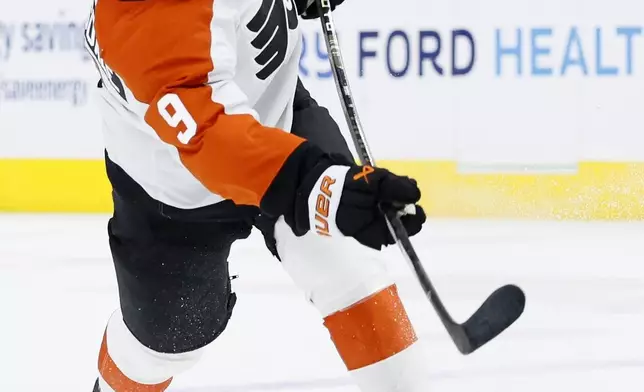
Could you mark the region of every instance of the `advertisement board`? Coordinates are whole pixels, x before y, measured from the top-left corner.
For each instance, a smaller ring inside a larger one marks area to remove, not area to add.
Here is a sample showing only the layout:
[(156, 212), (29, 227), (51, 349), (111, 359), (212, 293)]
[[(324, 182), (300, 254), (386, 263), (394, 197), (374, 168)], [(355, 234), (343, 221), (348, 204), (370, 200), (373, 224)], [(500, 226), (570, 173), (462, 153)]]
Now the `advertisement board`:
[[(395, 6), (383, 0), (347, 0), (335, 15), (348, 75), (368, 140), (377, 159), (388, 167), (417, 177), (423, 186), (424, 202), (434, 216), (485, 216), (602, 219), (644, 217), (644, 132), (640, 131), (644, 117), (644, 25), (638, 17), (643, 5), (624, 0), (608, 3), (594, 0), (519, 2), (508, 0), (397, 1)], [(109, 211), (109, 189), (102, 172), (101, 119), (92, 101), (98, 75), (83, 48), (83, 27), (92, 1), (65, 0), (61, 1), (27, 0), (9, 5), (7, 0), (0, 0), (0, 170), (0, 210)], [(327, 107), (346, 131), (318, 20), (301, 23), (304, 44), (300, 62), (300, 77), (318, 101)]]

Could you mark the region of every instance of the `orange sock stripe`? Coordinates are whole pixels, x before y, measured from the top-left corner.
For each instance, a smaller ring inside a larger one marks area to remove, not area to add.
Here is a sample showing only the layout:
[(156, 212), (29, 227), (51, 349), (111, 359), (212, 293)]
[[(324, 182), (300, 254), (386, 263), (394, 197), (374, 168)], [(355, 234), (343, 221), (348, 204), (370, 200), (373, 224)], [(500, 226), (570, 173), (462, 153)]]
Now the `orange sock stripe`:
[(102, 377), (113, 390), (117, 392), (162, 392), (166, 390), (172, 381), (172, 378), (162, 383), (153, 385), (143, 384), (137, 383), (126, 376), (117, 366), (108, 353), (106, 338), (106, 333), (104, 335), (99, 354), (99, 358), (98, 362), (99, 372)]
[(353, 305), (347, 309), (328, 316), (325, 320), (325, 325), (329, 332), (338, 352), (349, 370), (355, 370), (384, 360), (404, 350), (417, 341), (417, 336), (399, 297), (396, 286), (393, 285)]

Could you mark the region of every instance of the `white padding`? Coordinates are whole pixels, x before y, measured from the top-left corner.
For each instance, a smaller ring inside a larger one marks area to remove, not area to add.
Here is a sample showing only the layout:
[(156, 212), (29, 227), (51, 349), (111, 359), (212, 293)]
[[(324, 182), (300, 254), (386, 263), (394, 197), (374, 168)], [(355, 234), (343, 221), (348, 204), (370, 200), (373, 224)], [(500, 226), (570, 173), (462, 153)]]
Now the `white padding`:
[(146, 347), (137, 340), (124, 323), (120, 310), (113, 314), (108, 323), (107, 332), (107, 347), (109, 355), (123, 374), (133, 381), (143, 384), (159, 384), (189, 369), (198, 362), (203, 352), (203, 348), (192, 352), (177, 354), (169, 354), (156, 352)]
[(312, 231), (301, 237), (296, 237), (282, 217), (275, 226), (275, 235), (278, 250), (283, 266), (298, 287), (306, 293), (307, 299), (311, 301), (324, 317), (346, 308), (375, 293), (379, 292), (394, 283), (387, 275), (382, 253), (362, 245), (352, 238), (340, 236), (334, 237), (321, 236)]
[(346, 175), (349, 169), (349, 166), (331, 166), (321, 175), (315, 184), (308, 200), (310, 231), (318, 235), (336, 237), (344, 236), (338, 228), (336, 222), (337, 212), (341, 198)]
[(351, 376), (362, 392), (431, 392), (431, 387), (429, 373), (431, 366), (428, 353), (427, 346), (424, 341), (418, 341), (405, 350), (380, 362), (351, 372)]

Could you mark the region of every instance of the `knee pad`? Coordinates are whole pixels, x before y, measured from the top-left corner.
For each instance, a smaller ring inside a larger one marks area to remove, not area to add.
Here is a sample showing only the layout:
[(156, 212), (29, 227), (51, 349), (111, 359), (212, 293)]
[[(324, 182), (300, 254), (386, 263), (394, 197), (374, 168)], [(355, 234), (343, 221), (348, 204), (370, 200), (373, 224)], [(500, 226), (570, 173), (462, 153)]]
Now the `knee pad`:
[(202, 302), (201, 306), (196, 305), (198, 298), (186, 300), (185, 305), (181, 306), (180, 300), (164, 304), (167, 306), (172, 305), (170, 309), (165, 309), (163, 302), (154, 307), (150, 306), (145, 310), (128, 307), (123, 322), (136, 339), (149, 349), (159, 353), (178, 354), (199, 349), (209, 344), (217, 338), (226, 328), (236, 302), (236, 294), (229, 291), (218, 293), (201, 293), (200, 297)]
[(176, 354), (161, 353), (148, 348), (139, 341), (125, 325), (121, 312), (117, 310), (110, 319), (106, 330), (99, 360), (99, 367), (103, 366), (108, 356), (118, 368), (128, 379), (141, 384), (157, 384), (162, 383), (194, 366), (202, 356), (203, 348), (197, 350)]
[(132, 244), (120, 241), (110, 233), (110, 244), (119, 288), (120, 312), (127, 327), (142, 344), (157, 352), (174, 354), (196, 350), (212, 342), (224, 331), (231, 316), (236, 302), (236, 295), (232, 292), (227, 260), (229, 248), (211, 250), (207, 247), (196, 248), (170, 245), (160, 242), (149, 244)]
[(306, 293), (307, 299), (313, 303), (323, 317), (344, 309), (392, 285), (393, 281), (387, 274), (385, 263), (381, 252), (363, 246), (352, 238), (342, 237), (324, 237), (311, 232), (301, 237), (296, 236), (281, 217), (275, 225), (275, 234), (277, 249), (285, 269), (297, 286)]

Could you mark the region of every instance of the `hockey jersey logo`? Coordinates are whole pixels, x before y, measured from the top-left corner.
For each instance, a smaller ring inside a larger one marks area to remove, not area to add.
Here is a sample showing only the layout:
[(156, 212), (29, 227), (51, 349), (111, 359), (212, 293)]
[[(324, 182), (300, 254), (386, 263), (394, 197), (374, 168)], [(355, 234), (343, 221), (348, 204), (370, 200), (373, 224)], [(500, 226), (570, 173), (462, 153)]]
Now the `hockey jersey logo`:
[(246, 26), (251, 32), (256, 33), (256, 37), (251, 42), (252, 46), (261, 51), (253, 60), (263, 68), (255, 74), (260, 80), (265, 80), (275, 72), (283, 63), (287, 55), (289, 30), (296, 30), (299, 24), (297, 10), (292, 0), (262, 0), (262, 3), (257, 13)]

